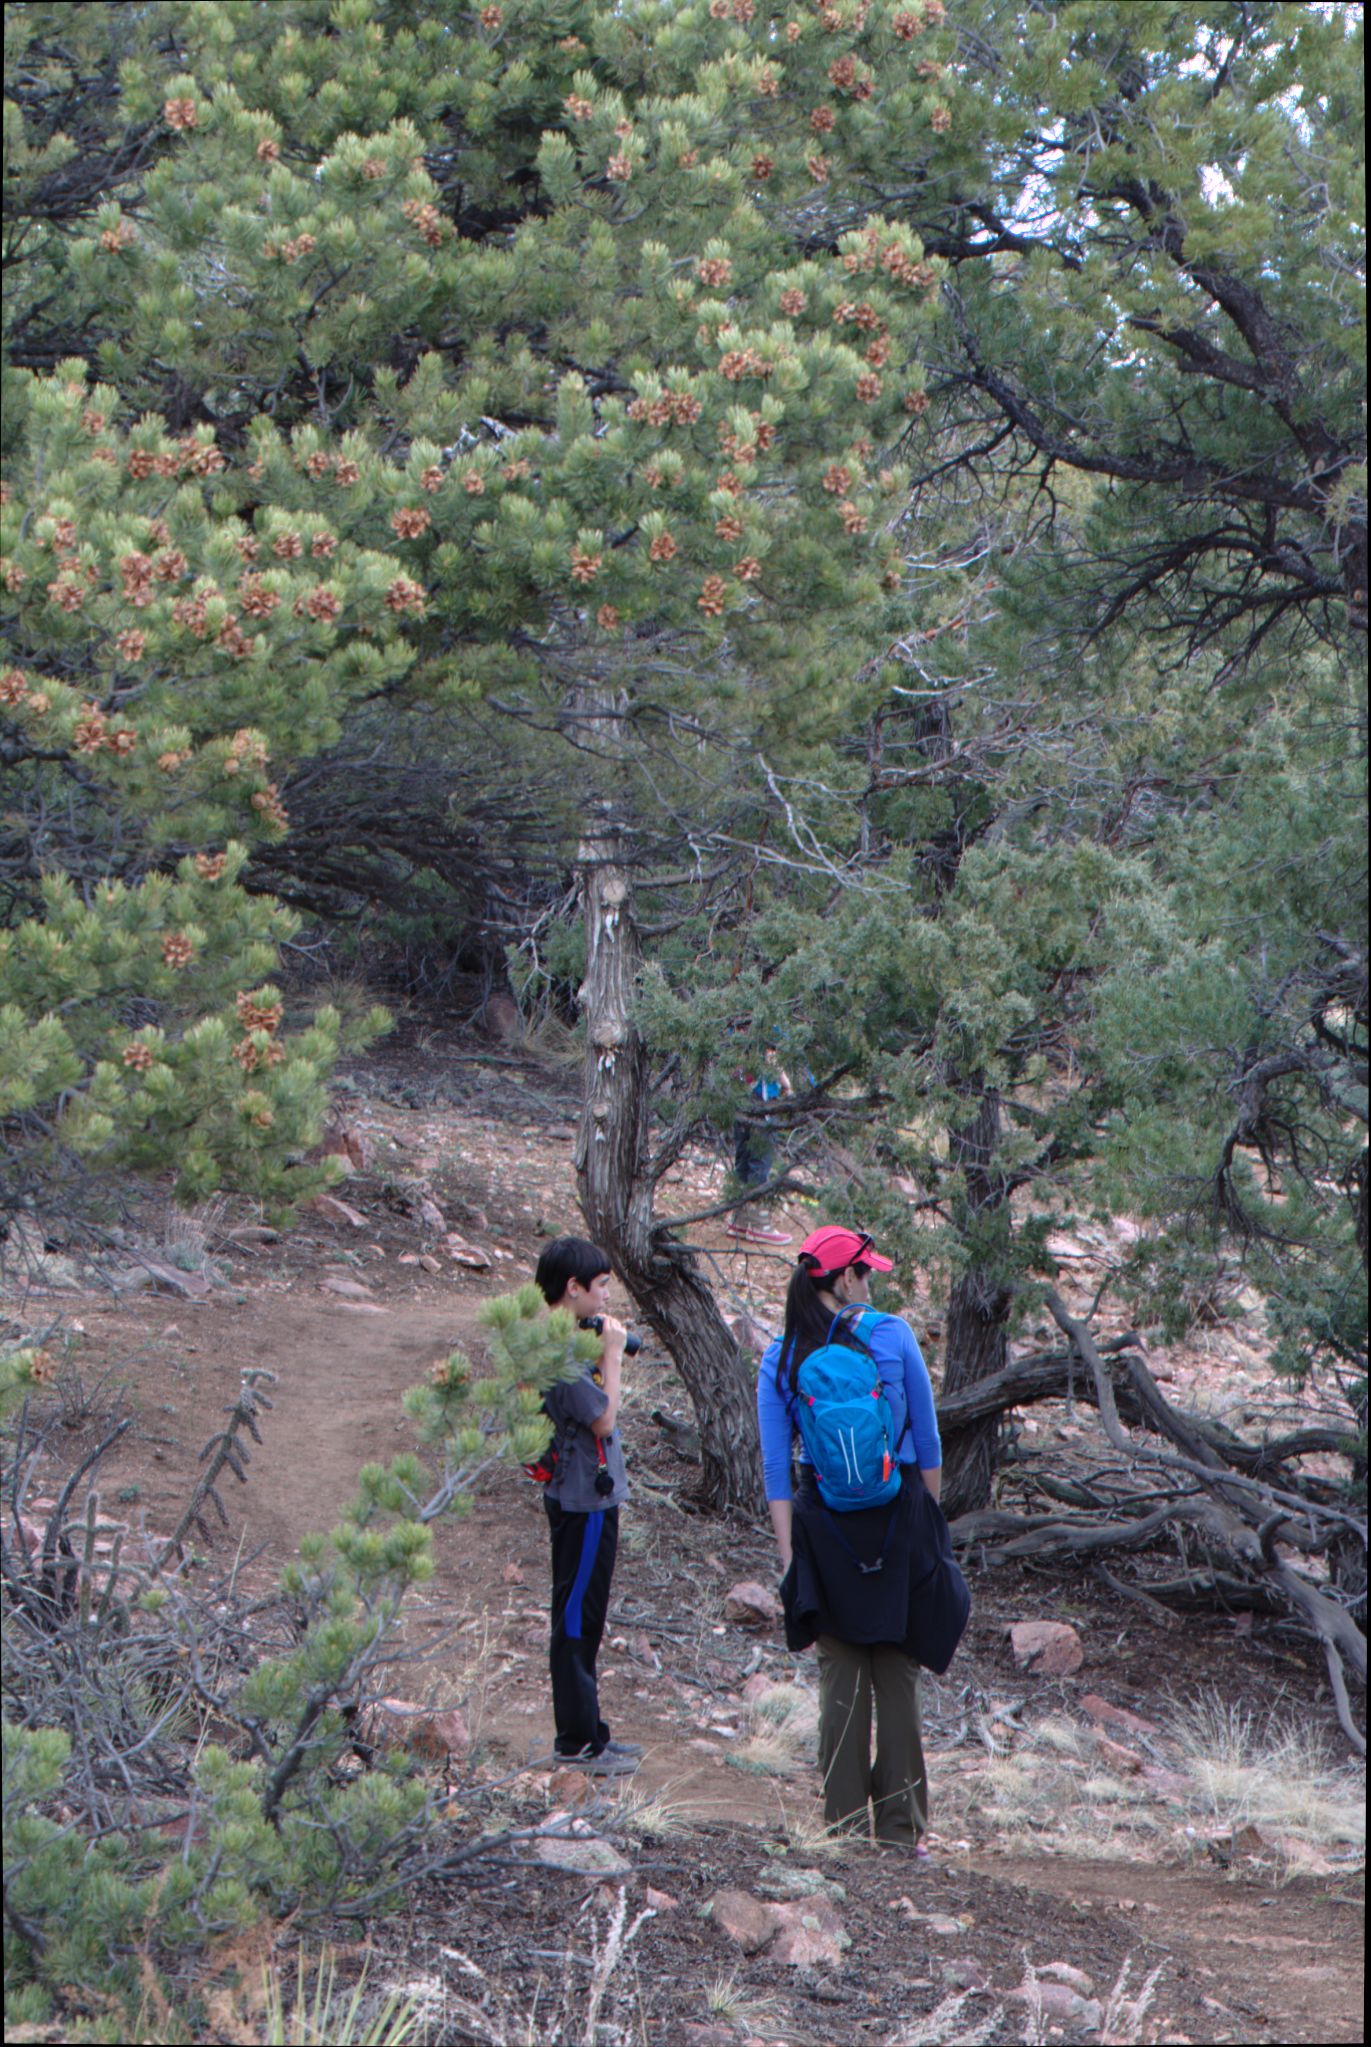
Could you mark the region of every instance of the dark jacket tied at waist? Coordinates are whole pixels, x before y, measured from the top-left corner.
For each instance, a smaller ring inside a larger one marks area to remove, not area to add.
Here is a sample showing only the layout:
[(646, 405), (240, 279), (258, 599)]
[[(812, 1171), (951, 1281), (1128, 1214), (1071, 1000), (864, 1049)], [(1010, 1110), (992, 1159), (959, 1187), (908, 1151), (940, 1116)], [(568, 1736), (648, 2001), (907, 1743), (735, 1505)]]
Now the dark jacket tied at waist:
[(811, 1477), (801, 1484), (793, 1506), (793, 1558), (780, 1587), (788, 1649), (795, 1652), (809, 1648), (821, 1634), (855, 1645), (894, 1644), (939, 1676), (948, 1668), (970, 1614), (970, 1592), (954, 1557), (946, 1519), (915, 1467), (906, 1467), (902, 1491), (890, 1505), (837, 1514), (823, 1506)]

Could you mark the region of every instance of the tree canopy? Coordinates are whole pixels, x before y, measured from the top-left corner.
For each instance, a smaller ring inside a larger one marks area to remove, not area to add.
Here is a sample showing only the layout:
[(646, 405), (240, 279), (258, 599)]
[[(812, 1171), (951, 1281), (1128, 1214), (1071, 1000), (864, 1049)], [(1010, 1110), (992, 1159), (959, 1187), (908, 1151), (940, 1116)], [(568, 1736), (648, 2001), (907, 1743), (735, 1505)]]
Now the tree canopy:
[[(718, 1505), (753, 1497), (739, 1359), (659, 1190), (684, 1145), (754, 1114), (781, 1130), (791, 1180), (943, 1263), (950, 1289), (944, 1392), (959, 1399), (1011, 1368), (1010, 1342), (1052, 1287), (1051, 1221), (1113, 1204), (1147, 1220), (1131, 1284), (1160, 1313), (1183, 1315), (1195, 1266), (1225, 1242), (1254, 1262), (1290, 1369), (1331, 1368), (1364, 1429), (1366, 1180), (1364, 231), (1360, 11), (1335, 5), (851, 0), (415, 7), (406, 0), (167, 0), (141, 7), (18, 4), (6, 12), (3, 492), (3, 1080), (9, 1201), (72, 1200), (70, 1176), (174, 1169), (183, 1197), (241, 1188), (287, 1211), (325, 1172), (306, 1164), (336, 1053), (385, 1019), (303, 1011), (286, 966), (303, 929), (358, 956), (467, 959), (581, 1020), (588, 1053), (582, 1196), (639, 1301), (677, 1353), (704, 1421), (706, 1490)], [(949, 1498), (983, 1507), (997, 1443), (993, 1408), (965, 1421)], [(741, 1078), (775, 1044), (804, 1083), (761, 1111)]]

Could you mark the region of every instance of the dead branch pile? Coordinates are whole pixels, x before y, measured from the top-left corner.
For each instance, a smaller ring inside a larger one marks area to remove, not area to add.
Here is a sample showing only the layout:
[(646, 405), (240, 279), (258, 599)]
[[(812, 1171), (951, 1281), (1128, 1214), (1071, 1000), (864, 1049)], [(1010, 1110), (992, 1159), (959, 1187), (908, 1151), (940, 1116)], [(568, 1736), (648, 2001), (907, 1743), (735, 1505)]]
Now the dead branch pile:
[[(1284, 1619), (1322, 1647), (1341, 1727), (1355, 1750), (1365, 1755), (1365, 1733), (1354, 1712), (1348, 1674), (1366, 1694), (1366, 1523), (1345, 1487), (1301, 1467), (1304, 1458), (1352, 1452), (1354, 1429), (1310, 1428), (1251, 1442), (1213, 1419), (1182, 1410), (1168, 1401), (1146, 1363), (1139, 1339), (1130, 1334), (1097, 1345), (1087, 1325), (1070, 1314), (1055, 1290), (1045, 1300), (1067, 1342), (1066, 1349), (1038, 1352), (939, 1404), (944, 1437), (1017, 1406), (1074, 1395), (1097, 1406), (1108, 1442), (1120, 1459), (1080, 1481), (1040, 1480), (1040, 1489), (1070, 1511), (1016, 1514), (994, 1509), (965, 1514), (952, 1523), (954, 1539), (986, 1565), (1012, 1560), (1089, 1562), (1113, 1588), (1168, 1610), (1208, 1606), (1260, 1612)], [(1163, 1545), (1180, 1556), (1180, 1569), (1125, 1581), (1108, 1573), (1104, 1556), (1151, 1551)]]

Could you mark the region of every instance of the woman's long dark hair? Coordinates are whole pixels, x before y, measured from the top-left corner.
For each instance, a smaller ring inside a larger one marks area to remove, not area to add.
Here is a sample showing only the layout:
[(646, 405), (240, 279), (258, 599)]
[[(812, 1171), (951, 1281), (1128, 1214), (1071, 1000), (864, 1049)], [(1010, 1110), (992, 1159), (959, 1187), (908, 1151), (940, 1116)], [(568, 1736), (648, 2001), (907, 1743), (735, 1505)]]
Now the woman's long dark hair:
[(870, 1356), (870, 1347), (854, 1331), (852, 1325), (863, 1310), (834, 1324), (834, 1313), (819, 1297), (819, 1287), (837, 1277), (835, 1273), (816, 1274), (812, 1264), (802, 1260), (791, 1277), (786, 1298), (783, 1334), (777, 1365), (777, 1388), (783, 1393), (794, 1393), (798, 1371), (805, 1358), (831, 1340)]

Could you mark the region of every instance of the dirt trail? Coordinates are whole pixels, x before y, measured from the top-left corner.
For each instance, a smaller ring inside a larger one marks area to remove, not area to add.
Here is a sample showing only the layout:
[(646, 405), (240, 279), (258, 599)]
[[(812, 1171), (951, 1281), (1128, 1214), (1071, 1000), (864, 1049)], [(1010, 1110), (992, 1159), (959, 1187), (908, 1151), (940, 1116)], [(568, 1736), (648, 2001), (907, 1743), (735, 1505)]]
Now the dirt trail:
[[(104, 1475), (104, 1496), (137, 1500), (121, 1510), (161, 1530), (195, 1478), (197, 1454), (235, 1395), (244, 1365), (268, 1364), (278, 1377), (246, 1487), (225, 1483), (230, 1526), (213, 1537), (216, 1555), (265, 1544), (258, 1571), (274, 1574), (309, 1531), (329, 1529), (354, 1491), (359, 1467), (413, 1446), (399, 1396), (450, 1346), (475, 1347), (479, 1303), (528, 1275), (539, 1243), (534, 1217), (574, 1217), (566, 1124), (539, 1136), (522, 1093), (500, 1108), (488, 1084), (470, 1104), (399, 1100), (383, 1087), (353, 1103), (374, 1163), (344, 1191), (365, 1225), (317, 1218), (278, 1245), (218, 1255), (223, 1282), (206, 1301), (66, 1295), (59, 1305), (82, 1326), (90, 1368), (120, 1358), (143, 1427)], [(1215, 1627), (1164, 1632), (1137, 1609), (1071, 1585), (978, 1581), (972, 1632), (946, 1685), (927, 1688), (927, 1729), (942, 1845), (936, 1869), (898, 1873), (871, 1856), (843, 1869), (853, 1916), (869, 1915), (871, 1941), (856, 1940), (846, 1978), (880, 1955), (881, 1929), (913, 1878), (964, 1907), (982, 1958), (998, 1956), (996, 1981), (1031, 1949), (1036, 1962), (1089, 1955), (1101, 1992), (1123, 1957), (1163, 1967), (1171, 2029), (1147, 2037), (1203, 2040), (1353, 2040), (1362, 2037), (1360, 1934), (1342, 1884), (1305, 1877), (1271, 1890), (1206, 1867), (997, 1854), (995, 1823), (977, 1815), (975, 1713), (1009, 1692), (1032, 1712), (1076, 1714), (1083, 1686), (1144, 1710), (1169, 1682), (1231, 1687), (1236, 1697), (1306, 1681), (1281, 1646)], [(766, 1776), (730, 1766), (748, 1727), (738, 1688), (751, 1670), (785, 1681), (805, 1673), (774, 1632), (749, 1637), (723, 1620), (723, 1594), (735, 1579), (773, 1575), (772, 1547), (764, 1528), (721, 1527), (681, 1509), (693, 1475), (650, 1422), (655, 1406), (687, 1410), (675, 1377), (646, 1363), (632, 1373), (624, 1424), (637, 1496), (628, 1513), (603, 1668), (604, 1702), (616, 1730), (648, 1745), (633, 1795), (665, 1800), (681, 1827), (702, 1827), (721, 1871), (766, 1866), (778, 1831), (815, 1815), (812, 1771)], [(539, 1494), (520, 1475), (503, 1471), (480, 1487), (470, 1516), (435, 1528), (436, 1576), (415, 1604), (411, 1640), (455, 1630), (421, 1693), (463, 1703), (486, 1753), (507, 1769), (547, 1750), (552, 1732), (545, 1674), (546, 1537)], [(1091, 1650), (1080, 1685), (1027, 1680), (1012, 1669), (1003, 1622), (1021, 1611), (1070, 1613)], [(492, 1249), (487, 1273), (448, 1264), (432, 1274), (411, 1261), (426, 1238), (394, 1193), (395, 1177), (418, 1168), (447, 1212)], [(717, 1232), (706, 1236), (734, 1294), (774, 1311), (785, 1261), (740, 1257)], [(702, 1923), (681, 1966), (696, 1987), (737, 1959)], [(682, 1831), (656, 1861), (678, 1864), (678, 1888), (706, 1882), (708, 1856)], [(696, 1161), (696, 1194), (718, 1168)]]
[(1105, 1909), (1135, 1914), (1148, 1933), (1150, 1960), (1170, 1958), (1172, 1979), (1188, 1977), (1216, 2021), (1233, 2020), (1231, 2038), (1258, 2037), (1255, 2028), (1275, 2028), (1276, 2037), (1305, 2041), (1356, 2041), (1364, 2038), (1364, 1972), (1361, 1953), (1361, 1897), (1331, 1897), (1326, 1886), (1303, 1880), (1277, 1886), (1193, 1870), (1127, 1863), (1064, 1861), (979, 1854), (970, 1865), (1001, 1882), (1012, 1881), (1039, 1900), (1055, 1899), (1083, 1914)]

